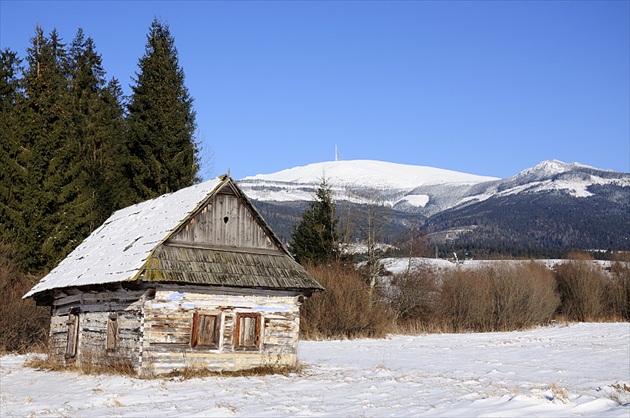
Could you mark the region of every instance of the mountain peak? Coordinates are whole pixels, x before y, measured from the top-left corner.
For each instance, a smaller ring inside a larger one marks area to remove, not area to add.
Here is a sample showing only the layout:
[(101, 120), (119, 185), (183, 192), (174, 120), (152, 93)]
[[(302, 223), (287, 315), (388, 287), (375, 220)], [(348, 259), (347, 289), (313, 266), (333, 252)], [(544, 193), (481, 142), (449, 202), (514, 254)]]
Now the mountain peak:
[(544, 161), (531, 168), (524, 171), (525, 172), (541, 172), (549, 175), (553, 175), (563, 173), (578, 168), (587, 168), (594, 169), (594, 168), (586, 165), (580, 164), (576, 162), (572, 163), (565, 163), (559, 160), (553, 159)]
[(322, 178), (326, 178), (330, 185), (341, 187), (360, 184), (364, 186), (379, 189), (393, 187), (403, 189), (411, 189), (424, 184), (446, 184), (450, 183), (467, 184), (475, 184), (498, 179), (493, 177), (475, 175), (455, 171), (424, 166), (409, 165), (371, 160), (344, 160), (321, 162), (292, 168), (269, 174), (260, 174), (242, 179), (242, 181), (249, 182), (257, 180), (306, 184), (319, 184)]

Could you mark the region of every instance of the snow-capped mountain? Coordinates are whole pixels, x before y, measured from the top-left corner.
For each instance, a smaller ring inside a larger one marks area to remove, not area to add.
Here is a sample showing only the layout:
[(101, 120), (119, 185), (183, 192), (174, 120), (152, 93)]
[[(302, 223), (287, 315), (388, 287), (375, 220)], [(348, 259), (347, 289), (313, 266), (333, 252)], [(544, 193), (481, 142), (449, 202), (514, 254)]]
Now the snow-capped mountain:
[(361, 204), (380, 204), (404, 211), (430, 213), (417, 209), (425, 207), (440, 190), (451, 190), (456, 189), (467, 190), (474, 185), (499, 179), (492, 177), (475, 175), (431, 167), (407, 165), (369, 160), (352, 160), (316, 163), (305, 166), (293, 168), (270, 174), (262, 174), (242, 179), (238, 183), (250, 198), (257, 201), (272, 202), (286, 202), (311, 201), (322, 179), (326, 179), (337, 201), (345, 201)]
[(437, 240), (471, 240), (478, 243), (500, 242), (504, 245), (520, 245), (607, 248), (630, 248), (630, 174), (604, 170), (576, 163), (569, 164), (555, 160), (544, 161), (513, 176), (505, 179), (476, 175), (423, 166), (414, 166), (367, 160), (354, 160), (317, 163), (269, 174), (263, 174), (242, 179), (238, 183), (285, 239), (289, 236), (293, 223), (312, 199), (323, 178), (332, 189), (336, 202), (354, 207), (355, 214), (367, 205), (379, 205), (390, 229), (401, 228), (410, 220), (420, 221)]
[(464, 204), (483, 201), (494, 196), (503, 196), (513, 194), (563, 190), (575, 197), (587, 197), (593, 194), (587, 189), (594, 185), (616, 185), (622, 187), (630, 187), (630, 174), (602, 170), (576, 163), (569, 164), (554, 160), (545, 161), (512, 177), (505, 179), (470, 174), (424, 166), (415, 166), (368, 160), (353, 160), (316, 163), (268, 174), (261, 174), (241, 179), (238, 183), (252, 200), (267, 202), (288, 202), (311, 201), (322, 179), (326, 179), (337, 201), (347, 201), (355, 203), (380, 204), (405, 212), (417, 213), (427, 216)]

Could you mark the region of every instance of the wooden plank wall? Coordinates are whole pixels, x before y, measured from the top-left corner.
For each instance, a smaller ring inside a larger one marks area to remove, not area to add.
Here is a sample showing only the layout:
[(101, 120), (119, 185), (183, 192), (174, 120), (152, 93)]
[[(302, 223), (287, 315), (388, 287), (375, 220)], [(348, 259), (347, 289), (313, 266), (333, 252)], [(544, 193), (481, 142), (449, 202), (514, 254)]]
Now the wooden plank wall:
[[(296, 295), (286, 292), (278, 292), (274, 295), (248, 294), (246, 290), (224, 294), (198, 286), (157, 288), (154, 300), (147, 300), (144, 310), (145, 314), (142, 368), (140, 373), (145, 375), (160, 374), (192, 367), (214, 370), (239, 370), (264, 365), (294, 365), (297, 361), (297, 348), (299, 329), (299, 308), (295, 302)], [(252, 351), (235, 351), (235, 321), (237, 313), (258, 313), (262, 315), (261, 344), (259, 349)], [(196, 311), (200, 314), (220, 315), (222, 325), (220, 333), (219, 348), (198, 347), (192, 348), (190, 342), (193, 315)]]
[(256, 222), (248, 209), (239, 198), (231, 194), (219, 193), (195, 216), (178, 232), (169, 240), (179, 243), (194, 243), (210, 245), (270, 249), (277, 249), (273, 242), (269, 239), (263, 228)]

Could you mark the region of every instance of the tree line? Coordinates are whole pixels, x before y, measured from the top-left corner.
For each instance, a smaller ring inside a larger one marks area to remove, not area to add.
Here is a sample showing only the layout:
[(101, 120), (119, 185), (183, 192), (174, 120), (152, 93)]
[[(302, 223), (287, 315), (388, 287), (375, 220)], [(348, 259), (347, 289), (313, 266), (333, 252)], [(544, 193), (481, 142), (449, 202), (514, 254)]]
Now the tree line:
[[(437, 268), (427, 264), (413, 265), (411, 257), (404, 272), (393, 274), (387, 272), (380, 260), (387, 254), (378, 248), (379, 220), (371, 219), (363, 232), (364, 254), (358, 255), (344, 251), (344, 239), (339, 237), (335, 202), (329, 184), (323, 179), (312, 201), (294, 228), (289, 246), (294, 255), (326, 290), (308, 299), (301, 310), (301, 334), (308, 338), (338, 338), (381, 337), (392, 332), (412, 333), (423, 332), (469, 332), (508, 331), (548, 324), (552, 321), (598, 321), (630, 319), (630, 271), (627, 256), (622, 253), (614, 254), (615, 261), (607, 271), (595, 263), (590, 255), (584, 252), (566, 254), (570, 260), (551, 269), (534, 261), (500, 263), (469, 269), (454, 267), (450, 269)], [(431, 251), (419, 227), (411, 225), (408, 232), (398, 239), (398, 256), (408, 257), (427, 256)], [(469, 247), (465, 253), (474, 249)]]
[(192, 98), (184, 83), (184, 72), (179, 64), (177, 50), (168, 25), (155, 19), (149, 27), (144, 55), (140, 58), (129, 98), (125, 97), (119, 81), (114, 78), (108, 79), (94, 41), (79, 28), (71, 43), (64, 43), (56, 29), (47, 35), (38, 25), (23, 58), (9, 48), (0, 51), (0, 236), (3, 255), (12, 259), (23, 273), (36, 273), (52, 268), (116, 210), (199, 182), (199, 147), (195, 137), (196, 124)]

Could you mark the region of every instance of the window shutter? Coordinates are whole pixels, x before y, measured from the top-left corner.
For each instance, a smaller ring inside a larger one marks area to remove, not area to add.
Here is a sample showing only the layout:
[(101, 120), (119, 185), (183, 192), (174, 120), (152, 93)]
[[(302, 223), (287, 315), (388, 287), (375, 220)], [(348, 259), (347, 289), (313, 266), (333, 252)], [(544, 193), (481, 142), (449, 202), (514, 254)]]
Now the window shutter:
[(190, 344), (193, 348), (197, 346), (198, 342), (198, 327), (199, 315), (196, 311), (193, 315), (192, 323), (191, 336), (191, 340)]
[(79, 328), (79, 311), (76, 309), (72, 309), (68, 316), (67, 325), (67, 340), (65, 358), (73, 358), (76, 356), (77, 352)]
[(116, 314), (110, 314), (108, 318), (107, 327), (107, 336), (106, 345), (107, 350), (112, 351), (116, 349), (118, 334), (118, 323)]

